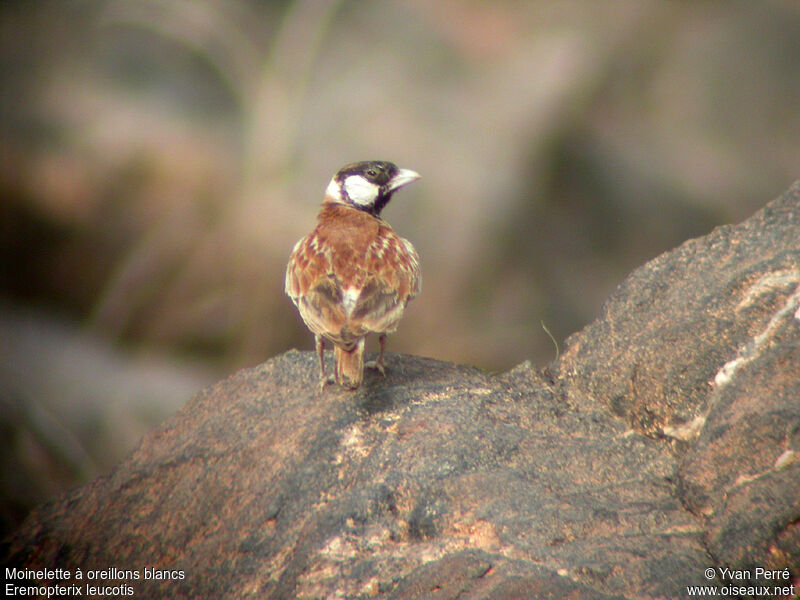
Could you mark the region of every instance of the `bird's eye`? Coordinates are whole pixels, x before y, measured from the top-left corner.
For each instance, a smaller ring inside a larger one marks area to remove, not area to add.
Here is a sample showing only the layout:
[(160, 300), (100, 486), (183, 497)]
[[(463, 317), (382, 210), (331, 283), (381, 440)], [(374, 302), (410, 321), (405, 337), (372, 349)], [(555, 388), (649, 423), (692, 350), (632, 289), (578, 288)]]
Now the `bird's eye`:
[(371, 177), (373, 177), (377, 176), (377, 171), (374, 169), (371, 169), (367, 170), (367, 175)]

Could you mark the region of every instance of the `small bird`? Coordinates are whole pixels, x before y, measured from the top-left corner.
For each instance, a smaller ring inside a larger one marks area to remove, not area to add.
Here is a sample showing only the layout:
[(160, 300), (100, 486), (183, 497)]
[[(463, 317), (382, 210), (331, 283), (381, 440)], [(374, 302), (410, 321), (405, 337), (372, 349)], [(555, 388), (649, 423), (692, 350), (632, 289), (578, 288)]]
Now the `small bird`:
[(421, 277), (418, 254), (410, 242), (398, 236), (379, 215), (397, 190), (419, 179), (418, 173), (385, 161), (366, 161), (347, 165), (338, 171), (328, 184), (315, 229), (294, 246), (286, 270), (285, 291), (297, 307), (304, 322), (314, 335), (321, 373), (320, 388), (331, 382), (325, 375), (324, 354), (327, 342), (334, 346), (335, 379), (342, 387), (355, 390), (360, 386), (363, 376), (365, 340), (368, 334), (379, 334), (380, 349), (377, 361), (366, 364), (385, 375), (383, 359), (387, 335), (395, 331), (408, 302), (421, 291)]

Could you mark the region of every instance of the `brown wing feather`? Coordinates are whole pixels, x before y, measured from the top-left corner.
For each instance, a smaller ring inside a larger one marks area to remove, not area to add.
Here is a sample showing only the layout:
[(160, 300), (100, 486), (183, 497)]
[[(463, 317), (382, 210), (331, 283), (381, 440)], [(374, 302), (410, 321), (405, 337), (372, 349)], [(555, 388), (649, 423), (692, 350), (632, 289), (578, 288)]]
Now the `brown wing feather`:
[(358, 210), (326, 206), (321, 213), (317, 228), (295, 246), (287, 267), (285, 289), (298, 308), (305, 323), (314, 333), (323, 335), (338, 344), (350, 346), (369, 333), (389, 333), (395, 330), (408, 301), (419, 293), (421, 282), (417, 253), (408, 241), (396, 235), (386, 223)]
[(416, 252), (408, 241), (396, 235), (388, 226), (384, 225), (375, 241), (368, 247), (366, 264), (371, 275), (362, 287), (359, 297), (350, 316), (351, 325), (359, 324), (361, 328), (377, 333), (389, 333), (395, 331), (398, 323), (409, 300), (419, 293), (421, 284), (418, 258)]
[(285, 282), (285, 291), (298, 308), (305, 323), (315, 334), (325, 334), (337, 327), (341, 328), (345, 320), (345, 316), (341, 306), (341, 298), (338, 283), (327, 273), (330, 269), (330, 261), (327, 253), (319, 247), (317, 231), (302, 239), (295, 245), (287, 266)]

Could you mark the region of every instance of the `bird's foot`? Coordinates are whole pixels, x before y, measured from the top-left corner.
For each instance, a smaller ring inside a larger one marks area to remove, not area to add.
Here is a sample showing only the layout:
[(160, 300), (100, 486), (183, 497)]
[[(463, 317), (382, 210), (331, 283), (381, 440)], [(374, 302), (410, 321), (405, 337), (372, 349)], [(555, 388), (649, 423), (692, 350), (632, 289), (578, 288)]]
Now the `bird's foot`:
[(365, 367), (377, 370), (382, 376), (386, 377), (385, 366), (382, 360), (376, 361), (368, 361), (365, 363)]
[(320, 391), (324, 391), (327, 385), (333, 384), (335, 381), (333, 377), (331, 377), (323, 375), (320, 379), (319, 385), (319, 389)]

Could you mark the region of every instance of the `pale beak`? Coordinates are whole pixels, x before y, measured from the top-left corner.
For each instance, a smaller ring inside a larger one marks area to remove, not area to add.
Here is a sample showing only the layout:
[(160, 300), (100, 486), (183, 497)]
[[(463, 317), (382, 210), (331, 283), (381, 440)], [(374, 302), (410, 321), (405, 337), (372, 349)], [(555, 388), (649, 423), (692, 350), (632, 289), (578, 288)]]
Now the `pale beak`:
[(394, 191), (411, 183), (419, 179), (420, 175), (414, 171), (407, 169), (399, 169), (398, 173), (388, 182), (388, 187), (389, 191)]

